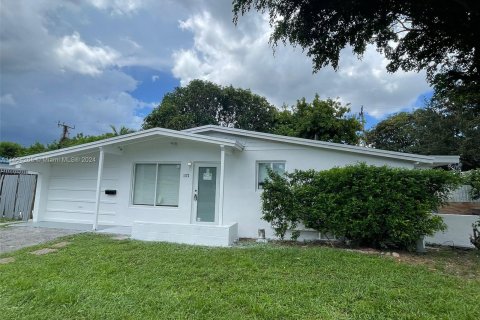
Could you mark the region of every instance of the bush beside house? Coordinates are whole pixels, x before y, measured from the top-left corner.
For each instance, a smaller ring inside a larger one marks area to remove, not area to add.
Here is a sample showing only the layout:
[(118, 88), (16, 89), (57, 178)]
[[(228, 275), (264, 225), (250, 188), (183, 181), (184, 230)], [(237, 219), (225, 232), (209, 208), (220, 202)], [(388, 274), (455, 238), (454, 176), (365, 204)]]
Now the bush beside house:
[(323, 233), (330, 233), (339, 238), (345, 238), (355, 244), (382, 247), (413, 249), (418, 239), (426, 235), (431, 235), (440, 230), (444, 230), (445, 226), (440, 217), (435, 216), (431, 213), (445, 202), (450, 191), (460, 185), (461, 179), (457, 173), (440, 170), (413, 170), (396, 168), (369, 166), (365, 163), (341, 168), (335, 168), (324, 171), (297, 171), (281, 176), (270, 171), (270, 179), (263, 185), (262, 203), (263, 219), (270, 223), (279, 237), (284, 238), (288, 230), (292, 230), (292, 238), (296, 239), (299, 235), (297, 228), (299, 224)]

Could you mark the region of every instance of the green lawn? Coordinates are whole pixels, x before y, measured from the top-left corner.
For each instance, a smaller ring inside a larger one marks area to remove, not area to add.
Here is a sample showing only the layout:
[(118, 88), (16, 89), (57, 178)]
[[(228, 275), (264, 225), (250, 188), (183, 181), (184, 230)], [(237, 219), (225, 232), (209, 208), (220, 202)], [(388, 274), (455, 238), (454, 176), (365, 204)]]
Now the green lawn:
[[(390, 258), (322, 247), (259, 245), (223, 249), (112, 239), (106, 236), (83, 234), (63, 238), (73, 243), (57, 252), (41, 256), (30, 255), (31, 247), (4, 256), (14, 257), (17, 261), (0, 266), (0, 319), (9, 319), (439, 319), (480, 319), (480, 278), (449, 274), (441, 270), (433, 270), (429, 265), (396, 261)], [(470, 258), (479, 263), (480, 259), (476, 253)], [(35, 248), (49, 247), (44, 245)]]

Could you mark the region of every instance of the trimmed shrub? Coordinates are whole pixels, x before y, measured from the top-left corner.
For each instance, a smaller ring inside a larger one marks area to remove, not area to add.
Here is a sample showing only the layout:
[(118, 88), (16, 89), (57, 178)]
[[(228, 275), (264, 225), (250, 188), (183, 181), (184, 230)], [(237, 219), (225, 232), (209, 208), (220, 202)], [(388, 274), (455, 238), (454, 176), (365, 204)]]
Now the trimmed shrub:
[[(449, 192), (460, 184), (461, 179), (458, 174), (440, 170), (414, 170), (397, 168), (369, 166), (365, 163), (341, 168), (335, 168), (324, 171), (297, 171), (280, 176), (272, 172), (269, 173), (270, 179), (264, 184), (262, 198), (263, 219), (271, 223), (277, 235), (283, 238), (288, 230), (296, 227), (299, 223), (323, 233), (331, 233), (338, 237), (345, 238), (358, 245), (412, 249), (420, 237), (446, 229), (441, 218), (431, 213), (446, 201)], [(298, 237), (299, 232), (293, 232), (292, 239)]]

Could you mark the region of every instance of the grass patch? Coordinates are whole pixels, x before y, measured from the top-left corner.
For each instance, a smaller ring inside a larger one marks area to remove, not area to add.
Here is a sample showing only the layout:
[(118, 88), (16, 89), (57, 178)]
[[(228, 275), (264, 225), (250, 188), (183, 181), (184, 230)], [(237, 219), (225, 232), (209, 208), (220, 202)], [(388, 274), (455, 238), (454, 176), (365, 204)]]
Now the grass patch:
[(0, 223), (4, 223), (11, 222), (19, 221), (20, 220), (10, 218), (0, 217)]
[(220, 249), (161, 243), (149, 243), (127, 240), (117, 241), (105, 236), (89, 234), (81, 234), (63, 238), (73, 243), (55, 253), (39, 256), (29, 254), (34, 248), (28, 248), (2, 256), (15, 256), (16, 262), (0, 266), (0, 307), (2, 319), (261, 319), (434, 319), (438, 318), (475, 319), (480, 317), (480, 279), (448, 274), (430, 269), (428, 265), (403, 263), (388, 258), (322, 247), (302, 247), (271, 245)]

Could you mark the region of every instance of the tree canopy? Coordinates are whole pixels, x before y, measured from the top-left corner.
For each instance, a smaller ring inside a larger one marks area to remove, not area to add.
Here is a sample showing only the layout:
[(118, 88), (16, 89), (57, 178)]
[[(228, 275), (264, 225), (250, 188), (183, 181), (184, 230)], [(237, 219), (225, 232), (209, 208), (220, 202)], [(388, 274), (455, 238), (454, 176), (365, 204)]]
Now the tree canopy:
[(276, 109), (265, 98), (251, 92), (251, 91), (230, 86), (226, 87), (218, 85), (208, 81), (192, 80), (187, 86), (175, 88), (173, 92), (167, 93), (160, 104), (144, 119), (143, 128), (147, 129), (155, 127), (160, 127), (179, 130), (205, 125), (230, 125), (238, 128), (263, 132), (270, 132), (274, 125)]
[(298, 100), (296, 105), (291, 107), (285, 106), (279, 110), (271, 104), (265, 98), (246, 90), (230, 86), (223, 87), (207, 81), (194, 80), (186, 86), (176, 88), (173, 92), (166, 94), (160, 105), (153, 110), (144, 120), (143, 128), (161, 127), (179, 130), (205, 125), (228, 125), (241, 129), (319, 140), (342, 143), (355, 144), (359, 141), (358, 131), (360, 131), (362, 126), (359, 120), (353, 116), (347, 115), (350, 111), (349, 107), (331, 99), (321, 100), (317, 94), (311, 103), (307, 102), (305, 98)]
[(362, 123), (355, 116), (349, 115), (350, 109), (347, 105), (343, 105), (339, 102), (331, 99), (321, 100), (317, 94), (312, 102), (308, 103), (305, 98), (298, 100), (296, 106), (290, 109), (285, 107), (277, 113), (277, 119), (275, 128), (273, 132), (277, 134), (339, 143), (356, 144), (360, 141), (358, 133), (362, 128)]
[(403, 152), (430, 155), (460, 155), (464, 170), (475, 168), (480, 168), (480, 113), (478, 108), (466, 108), (463, 103), (461, 108), (453, 99), (448, 103), (443, 102), (433, 98), (425, 109), (418, 109), (412, 112), (403, 112), (392, 115), (380, 122), (373, 128), (367, 132), (367, 142), (374, 148)]
[(437, 89), (454, 93), (458, 91), (479, 91), (480, 79), (480, 0), (370, 0), (366, 1), (350, 0), (233, 0), (234, 22), (238, 23), (238, 17), (253, 9), (262, 12), (268, 12), (273, 30), (270, 41), (275, 45), (282, 41), (301, 46), (313, 60), (314, 70), (330, 65), (337, 70), (339, 63), (340, 51), (349, 46), (360, 58), (369, 44), (373, 44), (390, 61), (386, 69), (392, 73), (400, 69), (407, 71), (414, 70), (426, 70), (429, 80)]
[(374, 45), (389, 61), (386, 69), (390, 72), (427, 70), (427, 79), (434, 88), (434, 95), (427, 108), (410, 113), (394, 114), (378, 124), (368, 135), (371, 145), (377, 148), (424, 154), (460, 154), (465, 168), (480, 167), (480, 47), (480, 0), (365, 0), (233, 0), (234, 24), (239, 23), (239, 17), (251, 10), (268, 13), (273, 31), (269, 40), (275, 47), (279, 43), (289, 43), (303, 48), (312, 60), (314, 72), (329, 65), (338, 70), (341, 49), (350, 48), (360, 58), (369, 45)]
[(0, 142), (0, 157), (3, 157), (7, 159), (16, 157), (21, 156), (24, 149), (24, 147), (17, 143), (5, 141), (1, 141), (3, 142)]

